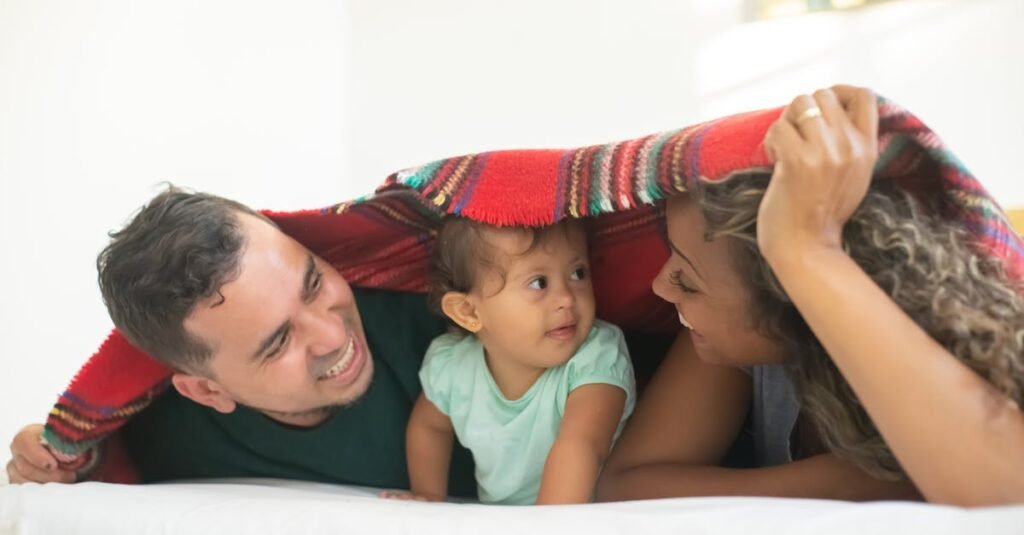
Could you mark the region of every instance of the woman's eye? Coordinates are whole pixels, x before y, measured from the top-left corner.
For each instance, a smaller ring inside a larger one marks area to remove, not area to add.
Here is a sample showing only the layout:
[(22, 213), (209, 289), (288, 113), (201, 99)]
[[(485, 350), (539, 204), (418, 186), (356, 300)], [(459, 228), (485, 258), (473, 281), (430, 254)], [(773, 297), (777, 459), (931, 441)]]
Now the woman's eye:
[(584, 280), (587, 276), (587, 272), (586, 268), (580, 267), (573, 271), (571, 275), (571, 280), (577, 281)]
[(537, 277), (531, 280), (528, 284), (528, 288), (537, 290), (541, 290), (546, 289), (548, 285), (547, 278), (542, 276), (543, 277)]
[(676, 270), (669, 275), (669, 280), (672, 285), (680, 289), (684, 293), (690, 294), (694, 294), (699, 291), (689, 286), (682, 282), (681, 277), (681, 270)]

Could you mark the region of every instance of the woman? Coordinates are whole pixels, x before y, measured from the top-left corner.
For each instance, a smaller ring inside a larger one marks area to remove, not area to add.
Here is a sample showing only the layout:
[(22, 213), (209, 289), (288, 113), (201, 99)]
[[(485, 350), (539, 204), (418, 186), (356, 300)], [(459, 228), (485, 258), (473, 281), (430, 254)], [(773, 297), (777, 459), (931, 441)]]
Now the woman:
[[(605, 468), (598, 493), (604, 500), (696, 495), (757, 495), (865, 499), (910, 498), (918, 493), (929, 501), (967, 506), (1024, 502), (1024, 419), (1018, 406), (1024, 390), (1024, 302), (997, 262), (974, 254), (963, 231), (927, 214), (927, 207), (870, 177), (877, 158), (877, 105), (871, 91), (837, 86), (795, 99), (769, 131), (764, 146), (776, 162), (772, 175), (739, 177), (669, 200), (665, 213), (672, 254), (653, 284), (656, 294), (675, 305), (685, 330), (662, 365)], [(740, 432), (749, 406), (759, 469), (726, 469), (717, 466)]]

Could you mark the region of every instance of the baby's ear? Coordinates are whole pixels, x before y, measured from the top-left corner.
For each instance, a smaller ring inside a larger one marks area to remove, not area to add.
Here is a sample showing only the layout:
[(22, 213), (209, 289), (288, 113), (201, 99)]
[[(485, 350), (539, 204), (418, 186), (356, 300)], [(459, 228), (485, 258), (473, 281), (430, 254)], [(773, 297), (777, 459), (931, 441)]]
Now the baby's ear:
[(441, 308), (445, 315), (458, 325), (470, 332), (476, 333), (482, 328), (483, 324), (477, 313), (476, 308), (466, 293), (451, 291), (444, 294), (441, 300)]

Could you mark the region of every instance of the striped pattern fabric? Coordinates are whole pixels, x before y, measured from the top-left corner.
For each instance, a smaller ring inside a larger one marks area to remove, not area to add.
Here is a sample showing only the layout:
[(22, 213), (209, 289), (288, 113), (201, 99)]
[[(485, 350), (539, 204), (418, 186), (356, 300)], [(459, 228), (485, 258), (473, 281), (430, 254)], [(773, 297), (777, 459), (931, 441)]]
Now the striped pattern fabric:
[[(687, 190), (699, 181), (723, 181), (754, 171), (771, 171), (762, 143), (765, 132), (782, 111), (777, 108), (732, 116), (673, 131), (621, 142), (573, 149), (495, 151), (450, 158), (394, 173), (371, 195), (318, 210), (294, 212), (265, 212), (287, 233), (333, 265), (354, 286), (421, 292), (426, 290), (429, 251), (437, 228), (444, 215), (456, 215), (495, 225), (541, 226), (567, 218), (589, 218), (592, 227), (591, 262), (599, 316), (627, 330), (642, 332), (673, 332), (678, 326), (672, 308), (652, 295), (650, 283), (667, 257), (660, 200)], [(977, 238), (981, 253), (1001, 257), (1009, 274), (1024, 279), (1024, 247), (999, 207), (963, 165), (919, 119), (891, 102), (880, 98), (880, 157), (874, 174), (877, 180), (892, 180), (917, 193), (938, 201), (943, 216), (963, 223)], [(79, 372), (51, 411), (43, 437), (72, 466), (85, 456), (167, 388), (170, 371), (131, 346), (116, 330)], [(107, 456), (90, 477), (110, 481), (133, 481), (129, 464)]]
[[(441, 160), (390, 175), (381, 190), (405, 187), (417, 192), (420, 202), (440, 211), (498, 225), (548, 225), (570, 216), (575, 218), (620, 212), (651, 204), (692, 187), (698, 180), (714, 182), (755, 171), (770, 171), (771, 165), (761, 143), (765, 133), (781, 112), (779, 108), (732, 116), (677, 130), (621, 142), (564, 150), (529, 150), (488, 152)], [(1024, 276), (1021, 243), (1001, 209), (960, 161), (922, 121), (894, 103), (880, 97), (880, 156), (875, 171), (875, 179), (894, 179), (921, 194), (942, 197), (946, 217), (962, 221), (981, 242), (986, 253), (994, 254), (1007, 261), (1007, 268), (1018, 277)]]

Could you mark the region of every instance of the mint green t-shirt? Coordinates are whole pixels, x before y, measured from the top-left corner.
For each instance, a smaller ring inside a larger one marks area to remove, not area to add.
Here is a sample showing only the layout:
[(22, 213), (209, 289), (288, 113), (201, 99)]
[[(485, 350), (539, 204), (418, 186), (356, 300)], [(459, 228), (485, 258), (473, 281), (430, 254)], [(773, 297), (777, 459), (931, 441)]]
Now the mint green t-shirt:
[(597, 383), (618, 386), (626, 392), (627, 398), (615, 437), (619, 435), (635, 404), (635, 383), (632, 367), (621, 329), (596, 319), (594, 325), (580, 349), (566, 364), (546, 370), (520, 399), (507, 400), (497, 386), (486, 364), (483, 347), (475, 336), (444, 335), (435, 339), (427, 351), (420, 374), (424, 394), (438, 409), (449, 417), (459, 442), (473, 453), (479, 500), (484, 503), (518, 505), (535, 503), (548, 453), (556, 439), (568, 396), (576, 387)]

